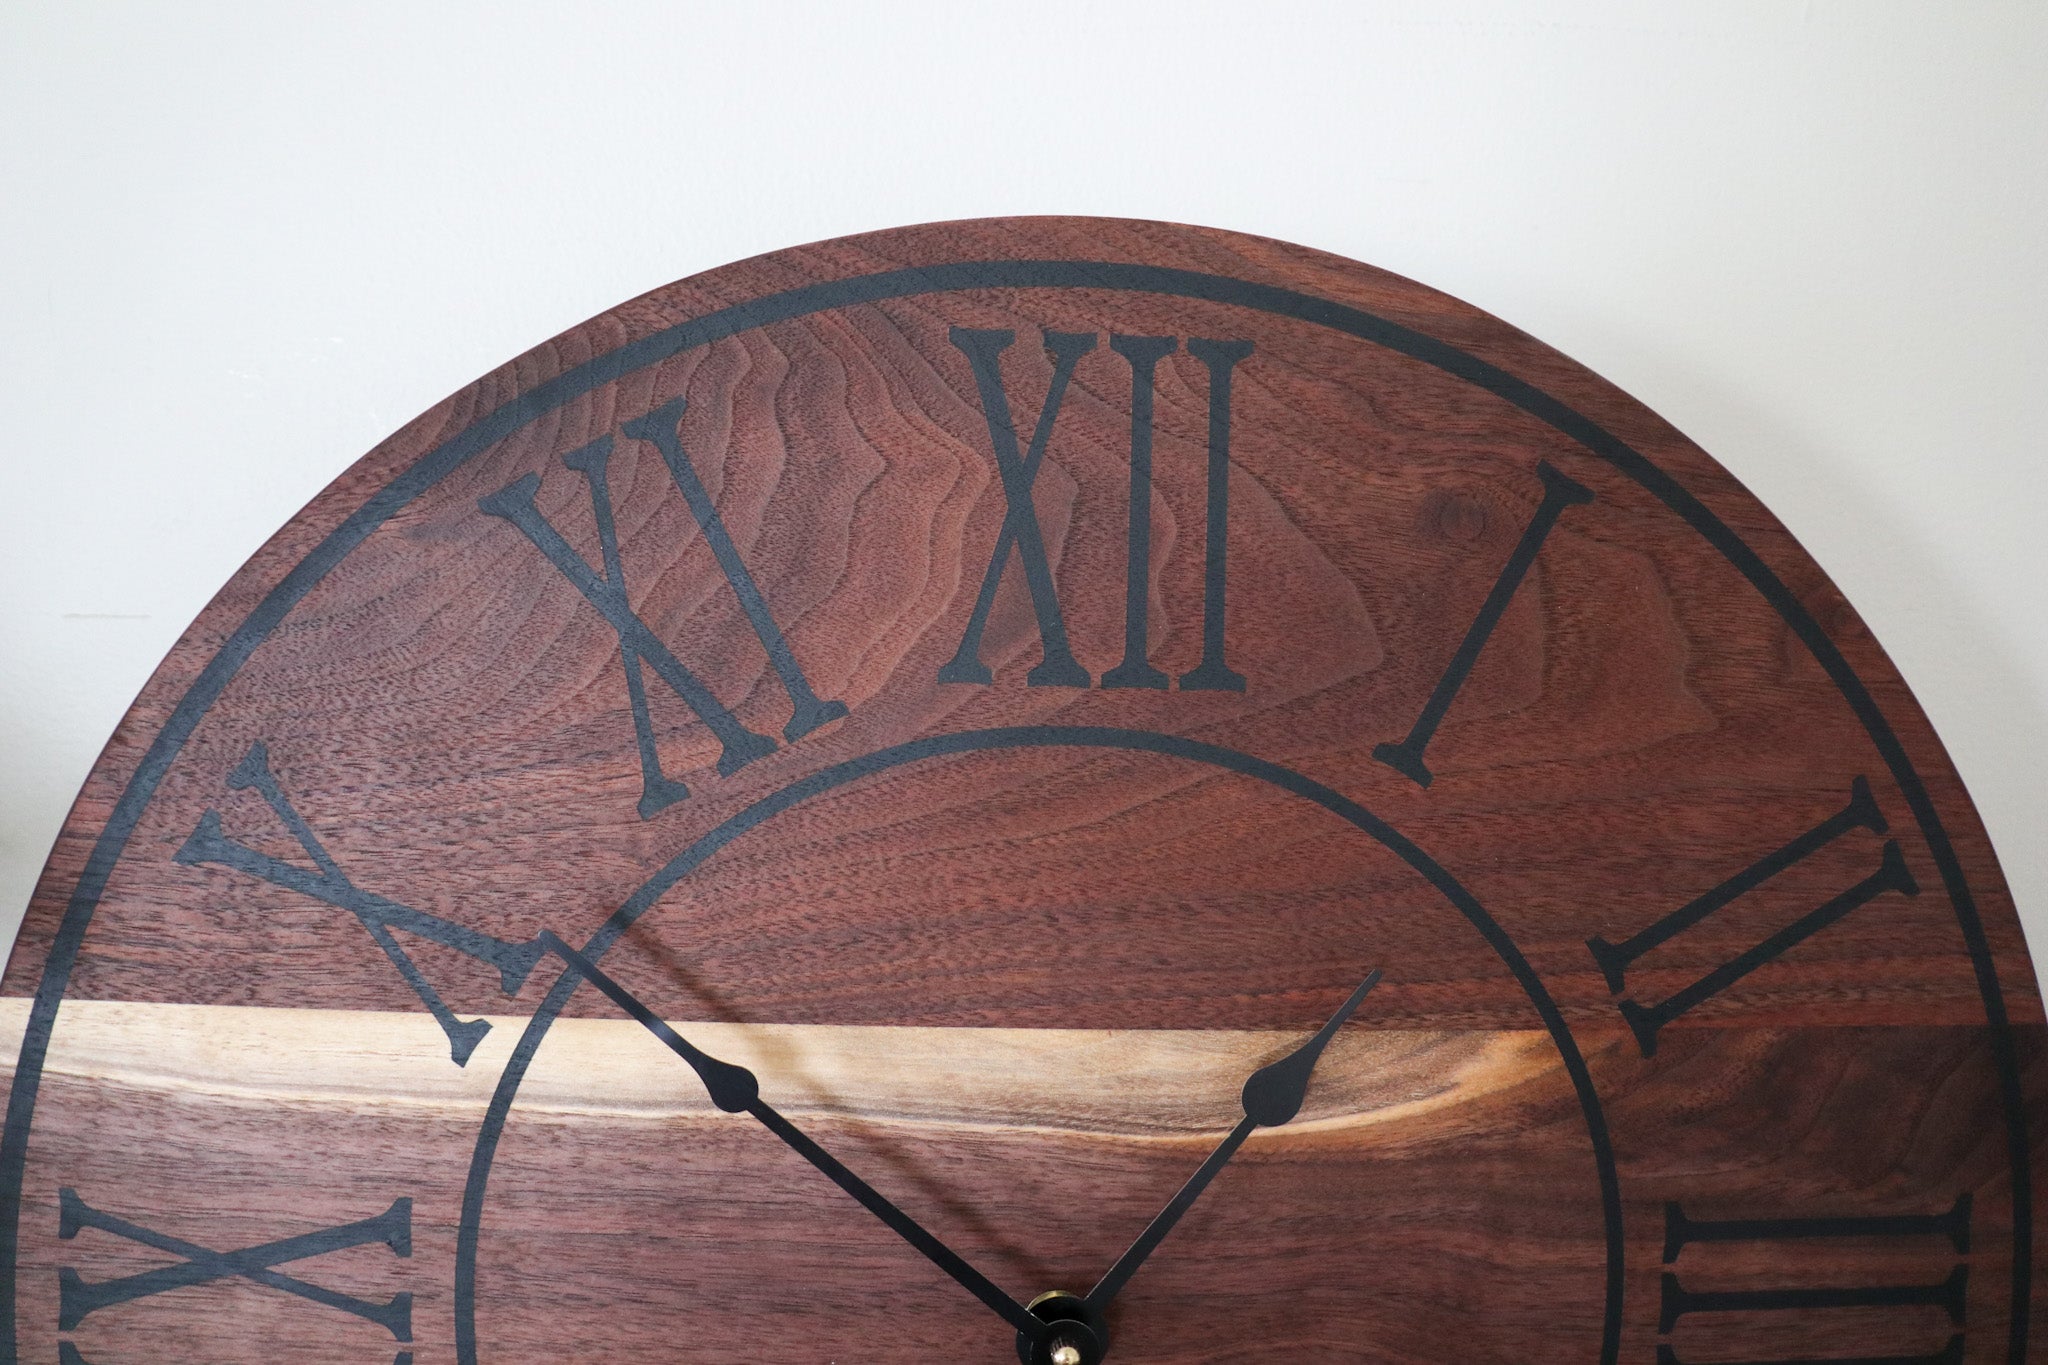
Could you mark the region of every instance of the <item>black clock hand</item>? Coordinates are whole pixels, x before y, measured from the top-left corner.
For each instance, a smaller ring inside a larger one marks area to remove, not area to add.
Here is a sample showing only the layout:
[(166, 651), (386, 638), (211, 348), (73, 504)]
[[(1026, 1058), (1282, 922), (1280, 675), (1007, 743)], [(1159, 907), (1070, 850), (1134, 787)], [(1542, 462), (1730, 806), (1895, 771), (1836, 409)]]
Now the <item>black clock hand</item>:
[(602, 970), (549, 931), (541, 931), (538, 940), (693, 1067), (715, 1106), (725, 1112), (751, 1115), (942, 1270), (1019, 1331), (1035, 1339), (1047, 1330), (1047, 1325), (965, 1261), (903, 1211), (853, 1173), (759, 1097), (758, 1078), (747, 1068), (719, 1060), (697, 1049)]
[(1246, 1082), (1240, 1095), (1244, 1116), (1165, 1207), (1086, 1296), (1087, 1307), (1100, 1314), (1257, 1127), (1282, 1125), (1296, 1116), (1305, 1099), (1310, 1076), (1329, 1042), (1381, 979), (1382, 972), (1375, 968), (1315, 1035), (1287, 1056), (1256, 1071)]

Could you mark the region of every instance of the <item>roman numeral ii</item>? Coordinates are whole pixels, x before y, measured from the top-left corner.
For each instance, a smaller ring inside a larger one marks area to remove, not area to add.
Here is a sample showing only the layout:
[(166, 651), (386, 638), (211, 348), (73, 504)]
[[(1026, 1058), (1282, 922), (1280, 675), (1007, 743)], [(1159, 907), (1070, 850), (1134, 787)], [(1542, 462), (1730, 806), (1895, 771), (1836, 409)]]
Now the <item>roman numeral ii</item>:
[[(1844, 808), (1700, 896), (1618, 944), (1596, 935), (1587, 944), (1614, 993), (1627, 991), (1626, 971), (1644, 954), (1699, 923), (1744, 894), (1860, 827), (1881, 835), (1888, 829), (1866, 778), (1859, 776), (1852, 783), (1849, 801)], [(1883, 893), (1895, 891), (1911, 897), (1919, 890), (1896, 841), (1885, 841), (1875, 870), (1800, 918), (1661, 1001), (1645, 1005), (1627, 997), (1617, 1003), (1646, 1057), (1654, 1054), (1662, 1027)]]
[[(1030, 686), (1090, 687), (1094, 679), (1074, 657), (1033, 499), (1034, 487), (1076, 366), (1099, 342), (1096, 335), (1047, 331), (1042, 339), (1054, 367), (1029, 443), (1022, 447), (1001, 372), (1001, 356), (1016, 340), (1012, 330), (953, 327), (948, 339), (969, 359), (1007, 508), (958, 649), (937, 675), (941, 682), (987, 684), (993, 675), (981, 656), (982, 639), (996, 591), (1014, 555), (1029, 590), (1041, 644), (1041, 661), (1025, 675)], [(1155, 376), (1159, 362), (1180, 347), (1179, 338), (1112, 334), (1109, 348), (1125, 361), (1131, 376), (1130, 468), (1123, 660), (1100, 678), (1101, 688), (1167, 689), (1169, 676), (1151, 664), (1147, 652)], [(1180, 690), (1244, 691), (1245, 679), (1227, 665), (1225, 654), (1229, 465), (1233, 371), (1254, 350), (1250, 341), (1189, 338), (1185, 348), (1208, 369), (1209, 395), (1202, 660), (1177, 680)]]

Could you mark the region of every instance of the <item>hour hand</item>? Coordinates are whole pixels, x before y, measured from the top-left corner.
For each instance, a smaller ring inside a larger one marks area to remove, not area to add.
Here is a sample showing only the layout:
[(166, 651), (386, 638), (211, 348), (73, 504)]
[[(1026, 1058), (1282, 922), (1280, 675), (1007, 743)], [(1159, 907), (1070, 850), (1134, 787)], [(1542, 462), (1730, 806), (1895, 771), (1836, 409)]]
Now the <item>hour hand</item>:
[(1282, 1125), (1296, 1116), (1305, 1100), (1310, 1077), (1328, 1043), (1382, 978), (1377, 968), (1369, 974), (1318, 1032), (1288, 1055), (1256, 1071), (1246, 1080), (1241, 1093), (1243, 1117), (1168, 1204), (1086, 1296), (1088, 1309), (1100, 1314), (1256, 1128)]
[(537, 940), (687, 1062), (695, 1071), (715, 1106), (728, 1113), (748, 1113), (1007, 1322), (1035, 1339), (1047, 1329), (1045, 1324), (872, 1187), (859, 1178), (760, 1097), (757, 1077), (747, 1068), (715, 1058), (695, 1047), (614, 979), (550, 932), (543, 930)]

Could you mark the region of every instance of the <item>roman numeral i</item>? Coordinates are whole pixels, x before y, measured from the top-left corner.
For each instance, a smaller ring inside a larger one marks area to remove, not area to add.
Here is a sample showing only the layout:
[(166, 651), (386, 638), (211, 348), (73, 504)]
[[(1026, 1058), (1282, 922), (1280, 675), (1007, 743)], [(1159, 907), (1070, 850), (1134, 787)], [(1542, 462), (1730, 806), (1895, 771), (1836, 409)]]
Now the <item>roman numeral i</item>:
[[(1048, 331), (1042, 337), (1054, 367), (1030, 440), (1022, 446), (1001, 371), (1001, 356), (1016, 341), (1013, 330), (953, 327), (948, 339), (969, 359), (1005, 501), (1005, 514), (958, 648), (937, 674), (940, 682), (988, 684), (993, 674), (981, 657), (983, 635), (998, 586), (1014, 557), (1029, 590), (1041, 644), (1041, 660), (1025, 676), (1030, 686), (1090, 687), (1095, 681), (1074, 656), (1032, 494), (1076, 365), (1097, 346), (1097, 335)], [(1147, 646), (1155, 380), (1158, 363), (1181, 346), (1176, 337), (1111, 334), (1110, 349), (1125, 360), (1131, 375), (1130, 465), (1123, 660), (1100, 678), (1101, 688), (1167, 689), (1170, 677), (1150, 662)], [(1250, 341), (1189, 338), (1186, 351), (1204, 364), (1210, 378), (1202, 657), (1198, 666), (1178, 677), (1180, 690), (1243, 691), (1246, 679), (1226, 664), (1227, 544), (1232, 381), (1235, 366), (1254, 351)]]
[[(705, 723), (722, 746), (717, 771), (724, 777), (775, 749), (774, 741), (744, 725), (635, 613), (630, 605), (607, 474), (614, 441), (608, 435), (563, 456), (563, 464), (583, 475), (590, 493), (603, 571), (594, 570), (535, 506), (540, 477), (530, 473), (478, 501), (481, 511), (512, 523), (604, 618), (618, 638), (643, 780), (638, 811), (644, 820), (690, 795), (686, 783), (667, 774), (661, 765), (649, 712), (643, 671), (650, 671)], [(821, 700), (814, 692), (682, 445), (679, 426), (687, 401), (679, 397), (622, 426), (625, 436), (651, 444), (661, 455), (729, 586), (737, 597), (793, 708), (782, 733), (786, 741), (796, 740), (847, 714), (844, 702)]]
[(1375, 745), (1373, 757), (1427, 788), (1435, 778), (1425, 761), (1426, 750), (1522, 581), (1534, 564), (1542, 548), (1566, 508), (1591, 502), (1594, 494), (1546, 461), (1539, 461), (1536, 472), (1545, 492), (1536, 510), (1405, 739)]

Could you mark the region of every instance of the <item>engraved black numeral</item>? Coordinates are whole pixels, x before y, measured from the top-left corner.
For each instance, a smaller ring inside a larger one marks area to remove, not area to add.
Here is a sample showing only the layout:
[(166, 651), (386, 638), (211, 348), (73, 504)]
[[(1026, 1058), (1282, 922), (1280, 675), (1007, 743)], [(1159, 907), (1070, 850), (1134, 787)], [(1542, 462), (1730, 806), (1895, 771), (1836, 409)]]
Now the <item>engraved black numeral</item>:
[[(1029, 590), (1041, 642), (1041, 660), (1025, 675), (1028, 685), (1089, 687), (1093, 678), (1074, 656), (1032, 496), (1055, 423), (1078, 362), (1098, 346), (1095, 335), (1046, 331), (1042, 340), (1054, 363), (1051, 378), (1029, 443), (1020, 450), (1016, 425), (1001, 374), (1001, 356), (1016, 340), (1011, 330), (953, 327), (949, 340), (969, 359), (1005, 498), (1005, 515), (957, 651), (938, 673), (940, 682), (988, 684), (993, 676), (980, 653), (993, 600), (1014, 552)], [(1112, 334), (1109, 347), (1127, 362), (1131, 375), (1130, 465), (1123, 660), (1100, 678), (1102, 688), (1167, 689), (1170, 678), (1148, 660), (1148, 645), (1155, 377), (1158, 363), (1180, 346), (1179, 338)], [(1181, 690), (1244, 690), (1246, 680), (1226, 664), (1227, 547), (1232, 371), (1254, 349), (1250, 341), (1189, 338), (1186, 347), (1209, 371), (1209, 413), (1203, 651), (1201, 664), (1179, 677)]]
[[(1683, 1316), (1705, 1313), (1928, 1306), (1944, 1309), (1956, 1330), (1943, 1346), (1929, 1353), (1836, 1359), (1825, 1365), (1953, 1365), (1962, 1359), (1968, 1268), (1958, 1260), (1944, 1277), (1922, 1285), (1794, 1286), (1737, 1290), (1701, 1290), (1685, 1288), (1671, 1269), (1663, 1273), (1658, 1331), (1668, 1337)], [(1691, 1219), (1675, 1201), (1665, 1204), (1666, 1232), (1663, 1262), (1669, 1268), (1689, 1244), (1737, 1241), (1795, 1241), (1827, 1238), (1946, 1239), (1958, 1258), (1969, 1254), (1971, 1199), (1966, 1193), (1948, 1210), (1940, 1214), (1721, 1220)], [(1668, 1342), (1659, 1346), (1658, 1365), (1683, 1365)], [(1798, 1362), (1739, 1362), (1743, 1365), (1802, 1365)]]
[[(83, 1355), (71, 1341), (60, 1341), (59, 1346), (59, 1365), (95, 1365)], [(394, 1358), (392, 1365), (413, 1365), (414, 1357), (412, 1351), (402, 1350)]]
[(1150, 589), (1149, 559), (1155, 376), (1158, 361), (1177, 349), (1176, 337), (1112, 335), (1110, 348), (1127, 359), (1131, 370), (1131, 419), (1125, 627), (1125, 654), (1120, 664), (1102, 676), (1100, 685), (1105, 689), (1126, 688), (1166, 689), (1167, 675), (1148, 661), (1148, 620)]
[[(1919, 890), (1896, 841), (1885, 841), (1877, 870), (1815, 909), (1662, 1001), (1646, 1005), (1624, 997), (1618, 1006), (1639, 1041), (1644, 1056), (1653, 1055), (1663, 1026), (1878, 896), (1893, 891), (1913, 897)], [(1626, 991), (1626, 970), (1635, 960), (1749, 891), (1857, 828), (1883, 835), (1888, 828), (1865, 777), (1854, 779), (1849, 801), (1843, 809), (1684, 906), (1618, 944), (1596, 935), (1587, 945), (1616, 994)]]
[[(92, 1228), (181, 1258), (178, 1263), (108, 1280), (88, 1282), (72, 1266), (60, 1268), (60, 1331), (72, 1332), (91, 1314), (110, 1307), (174, 1290), (224, 1279), (241, 1278), (376, 1323), (401, 1342), (412, 1341), (412, 1294), (404, 1291), (382, 1302), (338, 1292), (281, 1272), (273, 1268), (357, 1246), (381, 1243), (399, 1257), (411, 1256), (411, 1198), (401, 1198), (375, 1217), (235, 1250), (217, 1251), (89, 1206), (75, 1189), (60, 1189), (60, 1237), (69, 1240)], [(403, 1353), (396, 1365), (406, 1365)]]
[(225, 836), (219, 810), (207, 809), (174, 858), (187, 865), (221, 864), (353, 913), (448, 1035), (452, 1060), (463, 1066), (491, 1026), (486, 1020), (459, 1020), (392, 934), (395, 928), (456, 950), (497, 968), (505, 995), (516, 995), (544, 952), (537, 942), (514, 944), (360, 889), (340, 868), (283, 791), (271, 768), (266, 746), (258, 740), (226, 780), (232, 790), (255, 788), (314, 864), (311, 870), (273, 857)]
[[(71, 1341), (59, 1341), (59, 1365), (94, 1365), (94, 1363), (84, 1356)], [(402, 1350), (393, 1358), (392, 1365), (413, 1365), (414, 1353), (408, 1350)]]
[(1225, 617), (1227, 573), (1228, 476), (1231, 422), (1232, 374), (1235, 366), (1254, 351), (1251, 341), (1192, 338), (1187, 342), (1189, 353), (1202, 361), (1209, 373), (1209, 407), (1203, 655), (1198, 667), (1180, 676), (1181, 690), (1245, 691), (1246, 680), (1225, 663)]
[(1545, 492), (1537, 509), (1407, 736), (1399, 742), (1375, 745), (1373, 757), (1427, 788), (1435, 777), (1425, 762), (1425, 751), (1513, 597), (1566, 508), (1593, 501), (1594, 494), (1544, 460), (1536, 468)]
[(1000, 354), (1014, 342), (1014, 331), (955, 327), (948, 332), (951, 343), (968, 357), (982, 401), (984, 416), (1006, 501), (1005, 516), (965, 632), (953, 658), (938, 671), (940, 682), (989, 683), (992, 675), (980, 658), (980, 644), (997, 588), (1014, 546), (1029, 588), (1041, 638), (1042, 658), (1026, 677), (1030, 685), (1088, 686), (1091, 678), (1072, 655), (1033, 500), (1033, 491), (1056, 418), (1078, 360), (1096, 347), (1096, 336), (1047, 331), (1042, 339), (1055, 364), (1029, 448), (1019, 453), (1016, 430), (1000, 371)]
[[(563, 456), (564, 465), (583, 474), (590, 492), (603, 566), (602, 575), (594, 570), (534, 505), (541, 478), (531, 473), (479, 501), (480, 510), (513, 523), (603, 617), (618, 636), (643, 777), (639, 814), (647, 819), (690, 794), (687, 785), (662, 770), (641, 670), (650, 668), (709, 728), (722, 745), (717, 769), (723, 777), (776, 748), (772, 740), (747, 728), (647, 626), (630, 607), (607, 476), (613, 441), (608, 435)], [(680, 423), (687, 402), (679, 397), (622, 426), (625, 435), (656, 447), (765, 651), (793, 708), (783, 736), (791, 742), (848, 713), (844, 702), (820, 700), (811, 687), (681, 444)]]

